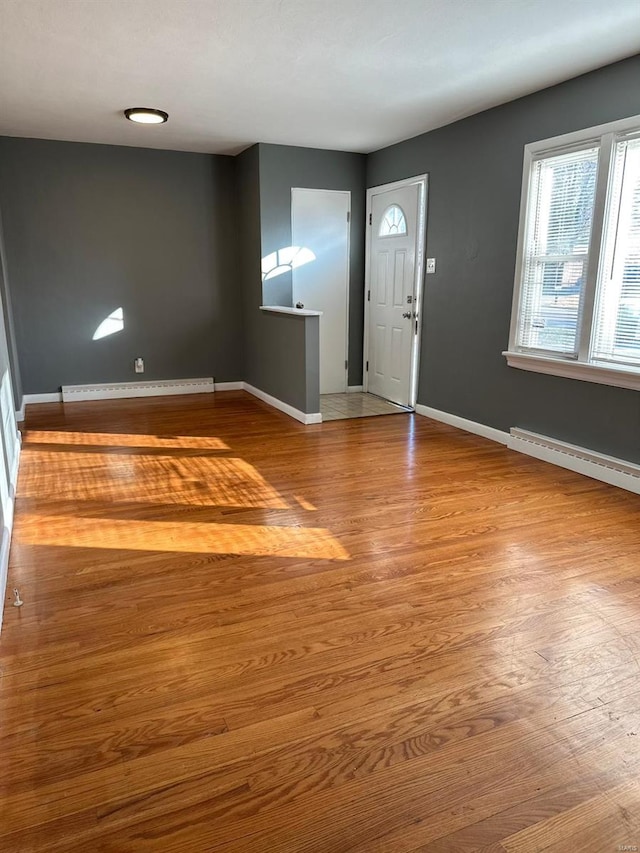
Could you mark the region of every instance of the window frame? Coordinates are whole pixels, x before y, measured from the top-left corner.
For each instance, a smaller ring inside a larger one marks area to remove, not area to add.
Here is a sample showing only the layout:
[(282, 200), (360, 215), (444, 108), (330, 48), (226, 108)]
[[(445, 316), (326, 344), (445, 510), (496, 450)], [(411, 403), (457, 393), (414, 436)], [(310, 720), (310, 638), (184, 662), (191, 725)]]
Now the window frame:
[[(527, 144), (524, 151), (514, 286), (508, 348), (503, 353), (510, 367), (615, 386), (640, 390), (640, 367), (589, 360), (592, 339), (598, 280), (608, 204), (610, 197), (612, 172), (611, 163), (616, 143), (627, 134), (640, 133), (640, 115)], [(523, 292), (523, 279), (532, 169), (537, 160), (590, 146), (599, 146), (598, 168), (588, 258), (580, 314), (578, 320), (577, 356), (539, 349), (523, 347), (517, 344)]]

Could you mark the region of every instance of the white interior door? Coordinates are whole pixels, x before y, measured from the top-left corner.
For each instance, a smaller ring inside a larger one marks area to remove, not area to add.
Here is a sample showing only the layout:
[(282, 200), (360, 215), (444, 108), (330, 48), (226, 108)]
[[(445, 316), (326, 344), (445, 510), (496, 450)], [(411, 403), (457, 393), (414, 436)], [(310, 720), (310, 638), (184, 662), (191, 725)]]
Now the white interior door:
[(293, 304), (302, 303), (305, 308), (322, 312), (319, 325), (320, 343), (320, 394), (346, 392), (347, 380), (347, 362), (350, 192), (344, 192), (293, 188), (292, 193), (292, 245), (311, 250), (316, 258), (292, 269)]
[(387, 188), (383, 187), (370, 191), (370, 230), (368, 268), (369, 274), (368, 288), (369, 292), (365, 359), (368, 363), (366, 386), (369, 392), (405, 406), (413, 405), (412, 372), (417, 353), (415, 343), (417, 338), (424, 223), (424, 179), (418, 182)]

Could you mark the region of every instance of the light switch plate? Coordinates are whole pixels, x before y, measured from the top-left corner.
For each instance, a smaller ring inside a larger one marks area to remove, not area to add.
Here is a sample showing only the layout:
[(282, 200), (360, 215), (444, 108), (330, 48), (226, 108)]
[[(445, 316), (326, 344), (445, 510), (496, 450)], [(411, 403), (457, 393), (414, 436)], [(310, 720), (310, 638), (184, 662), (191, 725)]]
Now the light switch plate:
[(434, 274), (436, 271), (436, 258), (426, 258), (426, 274)]

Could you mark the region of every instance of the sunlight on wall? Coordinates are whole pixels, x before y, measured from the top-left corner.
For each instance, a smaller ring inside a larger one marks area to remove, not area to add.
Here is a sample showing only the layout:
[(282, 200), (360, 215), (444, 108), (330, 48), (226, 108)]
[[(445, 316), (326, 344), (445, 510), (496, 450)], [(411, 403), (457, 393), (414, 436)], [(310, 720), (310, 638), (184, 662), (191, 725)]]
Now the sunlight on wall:
[(261, 264), (262, 268), (262, 280), (267, 281), (293, 269), (316, 260), (316, 255), (309, 249), (304, 247), (290, 246), (278, 250), (262, 258)]
[(310, 559), (349, 560), (349, 554), (328, 530), (320, 528), (288, 527), (236, 524), (148, 521), (96, 518), (92, 519), (51, 515), (23, 514), (14, 536), (20, 545), (53, 546), (164, 552), (230, 554), (253, 556), (274, 556)]
[(229, 450), (228, 444), (214, 436), (178, 436), (162, 437), (154, 435), (140, 434), (123, 434), (93, 433), (66, 431), (49, 431), (27, 430), (24, 435), (23, 446), (31, 444), (56, 444), (86, 446), (127, 447), (134, 448), (138, 447), (180, 449)]
[(270, 509), (289, 509), (288, 505), (251, 464), (239, 458), (200, 456), (176, 456), (137, 454), (79, 453), (75, 451), (52, 451), (37, 446), (23, 450), (21, 470), (21, 498), (79, 501), (83, 500), (193, 506), (216, 506)]
[(109, 316), (102, 321), (96, 329), (92, 337), (93, 341), (112, 335), (124, 329), (124, 323), (123, 308), (119, 307), (112, 312)]

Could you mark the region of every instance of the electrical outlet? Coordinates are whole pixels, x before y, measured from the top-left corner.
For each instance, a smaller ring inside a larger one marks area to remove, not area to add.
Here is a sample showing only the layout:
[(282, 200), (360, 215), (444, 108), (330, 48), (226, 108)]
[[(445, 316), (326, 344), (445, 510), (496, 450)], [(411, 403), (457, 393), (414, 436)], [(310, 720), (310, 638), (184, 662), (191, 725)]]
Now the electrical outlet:
[(436, 271), (436, 258), (426, 258), (426, 274), (434, 274)]
[(144, 373), (144, 359), (141, 357), (137, 357), (134, 362), (134, 368), (136, 373)]

